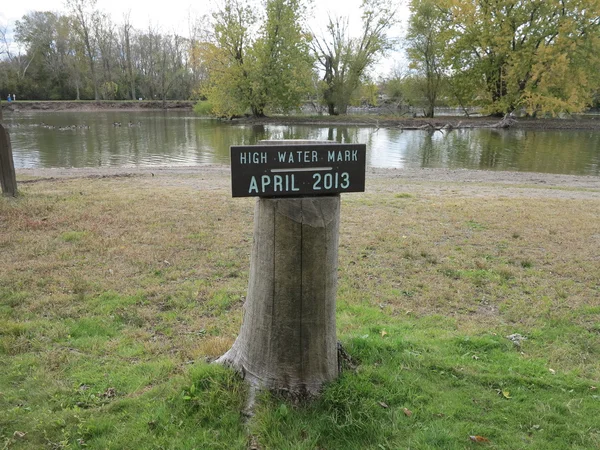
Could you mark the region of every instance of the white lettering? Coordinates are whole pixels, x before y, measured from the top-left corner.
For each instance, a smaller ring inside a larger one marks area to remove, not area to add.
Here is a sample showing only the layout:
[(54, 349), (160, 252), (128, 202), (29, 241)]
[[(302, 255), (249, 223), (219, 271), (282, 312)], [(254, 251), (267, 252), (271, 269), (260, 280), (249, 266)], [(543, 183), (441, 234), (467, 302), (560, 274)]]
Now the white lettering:
[(266, 191), (266, 187), (270, 185), (271, 183), (271, 181), (270, 176), (266, 175), (262, 175), (261, 180), (261, 189), (263, 193)]
[(314, 173), (313, 176), (313, 178), (315, 181), (313, 185), (313, 190), (321, 190), (320, 184), (321, 180), (321, 174), (319, 173)]
[(283, 189), (283, 177), (279, 175), (275, 175), (274, 178), (274, 184), (273, 191), (275, 192), (282, 191)]
[(350, 178), (348, 173), (346, 172), (345, 172), (341, 174), (342, 179), (342, 183), (340, 184), (341, 188), (345, 189), (349, 187), (350, 185)]
[(248, 193), (251, 194), (252, 194), (254, 190), (254, 193), (258, 193), (258, 187), (256, 179), (254, 176), (252, 176), (250, 181), (250, 185)]
[(244, 152), (239, 154), (240, 160), (240, 164), (262, 164), (267, 163), (267, 152)]

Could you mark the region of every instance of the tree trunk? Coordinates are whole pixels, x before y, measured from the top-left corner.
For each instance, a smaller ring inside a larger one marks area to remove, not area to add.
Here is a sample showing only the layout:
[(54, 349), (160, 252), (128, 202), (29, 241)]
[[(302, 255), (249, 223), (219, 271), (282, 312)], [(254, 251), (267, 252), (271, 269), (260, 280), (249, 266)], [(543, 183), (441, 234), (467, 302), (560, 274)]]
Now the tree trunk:
[(17, 186), (11, 145), (9, 136), (2, 125), (0, 123), (0, 184), (3, 195), (17, 197)]
[(429, 118), (434, 118), (434, 106), (430, 103), (428, 103), (425, 110), (424, 115), (424, 117)]
[(335, 103), (332, 102), (327, 104), (328, 108), (328, 114), (332, 116), (335, 115), (337, 115), (335, 108)]
[(244, 308), (244, 317), (240, 332), (231, 349), (217, 361), (237, 369), (253, 386), (290, 394), (295, 397), (308, 397), (318, 394), (324, 384), (336, 378), (338, 373), (335, 309), (337, 282), (337, 264), (340, 203), (340, 196), (274, 199), (264, 198), (258, 199), (255, 207), (254, 234), (247, 299)]

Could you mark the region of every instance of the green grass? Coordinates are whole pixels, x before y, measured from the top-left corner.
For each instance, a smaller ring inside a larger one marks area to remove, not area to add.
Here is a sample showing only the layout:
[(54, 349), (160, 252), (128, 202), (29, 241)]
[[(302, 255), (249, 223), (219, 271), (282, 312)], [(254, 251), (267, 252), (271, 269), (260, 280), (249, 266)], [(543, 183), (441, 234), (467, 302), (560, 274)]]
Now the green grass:
[[(229, 199), (227, 182), (211, 181), (211, 190), (196, 189), (191, 178), (158, 175), (154, 177), (53, 180), (21, 185), (19, 199), (0, 198), (0, 449), (122, 449), (126, 448), (203, 449), (456, 449), (473, 448), (526, 449), (588, 449), (600, 447), (597, 412), (600, 407), (600, 277), (597, 271), (598, 201), (546, 198), (471, 198), (453, 194), (426, 195), (413, 188), (410, 195), (389, 186), (369, 193), (343, 196), (337, 314), (338, 337), (355, 362), (311, 404), (293, 404), (266, 393), (259, 396), (254, 417), (245, 421), (246, 386), (233, 372), (208, 362), (228, 350), (241, 324), (252, 236), (252, 199)], [(527, 337), (518, 347), (505, 337), (515, 332)], [(486, 442), (474, 442), (469, 436), (481, 436)]]

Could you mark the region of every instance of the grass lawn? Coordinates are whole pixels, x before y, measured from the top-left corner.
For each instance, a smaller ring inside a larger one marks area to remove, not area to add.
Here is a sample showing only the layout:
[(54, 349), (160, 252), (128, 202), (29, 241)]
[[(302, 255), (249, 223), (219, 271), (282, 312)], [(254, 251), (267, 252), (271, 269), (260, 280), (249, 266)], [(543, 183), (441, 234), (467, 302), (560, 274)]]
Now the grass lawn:
[(338, 337), (355, 362), (311, 404), (295, 405), (265, 393), (259, 397), (254, 417), (246, 421), (241, 413), (247, 397), (244, 383), (230, 370), (208, 363), (228, 349), (239, 331), (249, 269), (254, 199), (231, 199), (227, 188), (201, 189), (194, 185), (194, 175), (57, 179), (21, 183), (19, 199), (0, 198), (0, 449), (437, 449), (600, 449), (600, 203), (597, 198), (563, 198), (547, 188), (548, 196), (506, 195), (502, 186), (480, 183), (485, 195), (461, 195), (459, 183), (415, 182), (409, 192), (396, 189), (391, 180), (377, 180), (367, 193), (343, 195), (339, 254)]

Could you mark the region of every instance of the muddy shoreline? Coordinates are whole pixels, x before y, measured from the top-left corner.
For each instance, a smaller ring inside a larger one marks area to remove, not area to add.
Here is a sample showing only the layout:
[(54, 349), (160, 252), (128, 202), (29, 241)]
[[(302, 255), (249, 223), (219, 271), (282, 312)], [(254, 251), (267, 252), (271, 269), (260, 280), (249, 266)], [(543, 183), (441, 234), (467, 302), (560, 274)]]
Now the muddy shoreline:
[[(248, 117), (222, 121), (234, 125), (246, 124), (251, 125), (264, 125), (268, 124), (285, 125), (309, 125), (358, 126), (381, 128), (419, 129), (426, 129), (433, 131), (441, 129), (470, 128), (495, 128), (501, 119), (496, 117), (441, 116), (431, 119), (419, 117), (415, 118), (399, 115), (388, 114), (382, 115), (357, 113), (343, 116), (285, 116), (281, 115), (261, 118)], [(3, 111), (6, 116), (25, 111), (38, 111), (51, 112), (70, 111), (74, 112), (83, 111), (124, 111), (147, 110), (192, 110), (195, 102), (191, 101), (143, 101), (32, 101), (2, 102)], [(517, 129), (562, 130), (600, 130), (600, 116), (572, 116), (564, 118), (519, 118), (509, 127)]]
[(2, 109), (5, 114), (16, 113), (24, 111), (44, 111), (48, 112), (69, 111), (75, 112), (84, 111), (97, 111), (140, 110), (157, 109), (155, 110), (168, 109), (191, 110), (196, 102), (190, 101), (167, 101), (163, 103), (162, 101), (87, 101), (82, 101), (32, 101), (2, 102)]
[[(600, 200), (600, 177), (575, 175), (566, 175), (523, 172), (435, 169), (391, 169), (369, 168), (366, 174), (366, 193), (390, 192), (437, 196), (467, 197), (547, 198)], [(195, 166), (124, 167), (28, 169), (17, 169), (17, 181), (21, 186), (41, 182), (56, 182), (76, 178), (86, 178), (90, 179), (105, 178), (134, 177), (139, 179), (140, 186), (148, 185), (185, 186), (200, 190), (217, 191), (230, 195), (231, 186), (230, 167), (222, 165), (199, 165)]]

